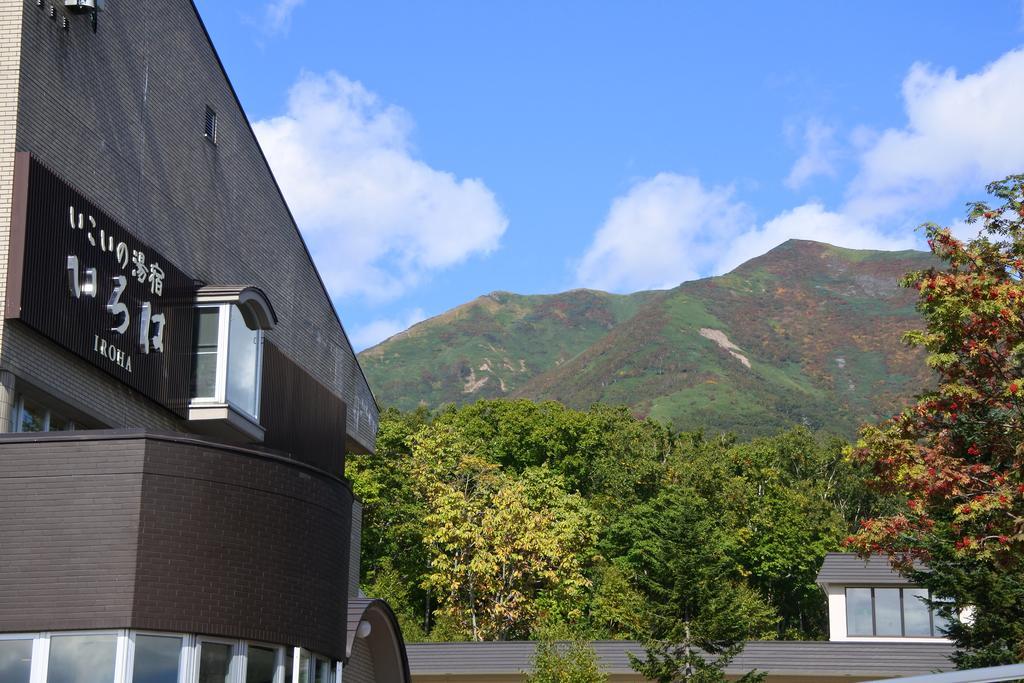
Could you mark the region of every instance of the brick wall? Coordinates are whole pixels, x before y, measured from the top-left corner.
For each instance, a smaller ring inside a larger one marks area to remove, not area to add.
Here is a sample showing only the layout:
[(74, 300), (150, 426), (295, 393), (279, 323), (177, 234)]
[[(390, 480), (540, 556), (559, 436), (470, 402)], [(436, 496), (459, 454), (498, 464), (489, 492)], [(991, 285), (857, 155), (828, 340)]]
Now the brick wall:
[(291, 461), (187, 438), (85, 434), (0, 437), (0, 626), (0, 632), (100, 628), (133, 628), (215, 635), (300, 646), (339, 659), (344, 658), (347, 601), (348, 543), (352, 494), (342, 481)]
[[(58, 7), (55, 20), (33, 0), (9, 0), (0, 11), (0, 28), (8, 14), (23, 13), (22, 47), (31, 58), (22, 60), (16, 145), (56, 171), (126, 227), (189, 274), (212, 284), (251, 283), (267, 292), (281, 321), (267, 338), (348, 404), (348, 434), (371, 450), (376, 429), (376, 407), (347, 340), (242, 112), (222, 71), (190, 0), (141, 0), (109, 3), (94, 35), (85, 16), (67, 15)], [(126, 391), (111, 378), (57, 349), (15, 322), (0, 329), (0, 366), (45, 389), (60, 387), (66, 401), (92, 408), (94, 416), (109, 425), (186, 430), (187, 426), (153, 403)], [(207, 105), (219, 115), (216, 146), (202, 136)], [(0, 117), (0, 164), (3, 157), (4, 126)], [(66, 15), (69, 29), (61, 28)]]
[(350, 597), (359, 596), (361, 576), (361, 532), (363, 513), (363, 507), (361, 502), (354, 500), (352, 508), (352, 525), (350, 542), (349, 581), (348, 593)]
[(93, 444), (51, 442), (0, 444), (0, 559), (0, 631), (38, 631), (56, 628), (128, 627), (132, 608), (144, 455), (143, 441), (110, 441)]
[[(12, 199), (14, 158), (16, 147), (16, 127), (21, 46), (21, 23), (23, 3), (19, 1), (0, 3), (0, 284), (6, 281), (7, 248), (8, 234), (4, 228), (9, 225)], [(9, 414), (11, 397), (4, 381), (0, 385), (0, 429), (6, 429)], [(2, 340), (2, 315), (0, 315), (0, 343)], [(0, 297), (0, 314), (4, 305), (3, 297)]]
[(357, 638), (353, 643), (352, 654), (343, 672), (343, 680), (347, 683), (375, 683), (376, 680), (374, 670), (372, 653), (366, 639)]

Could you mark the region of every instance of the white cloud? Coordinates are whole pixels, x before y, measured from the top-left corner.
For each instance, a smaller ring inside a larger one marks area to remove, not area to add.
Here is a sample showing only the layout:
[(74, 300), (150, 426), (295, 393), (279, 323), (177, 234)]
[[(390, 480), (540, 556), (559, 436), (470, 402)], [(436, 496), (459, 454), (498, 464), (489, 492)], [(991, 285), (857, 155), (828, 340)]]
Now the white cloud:
[(354, 330), (349, 336), (356, 353), (377, 344), (396, 334), (405, 330), (417, 323), (427, 319), (423, 309), (417, 308), (398, 318), (386, 318), (373, 321)]
[(1024, 135), (1020, 134), (1021, 113), (1024, 109), (1024, 50), (1015, 50), (1007, 53), (978, 73), (958, 78), (953, 70), (939, 72), (924, 64), (913, 65), (904, 81), (902, 91), (908, 120), (906, 127), (885, 130), (862, 152), (859, 171), (849, 187), (845, 212), (867, 220), (896, 218), (937, 208), (965, 191), (980, 192), (986, 183), (1024, 169)]
[(264, 21), (264, 31), (269, 34), (277, 34), (286, 31), (290, 25), (291, 17), (294, 11), (306, 1), (304, 0), (272, 0), (265, 6)]
[(723, 253), (721, 258), (709, 272), (724, 273), (752, 258), (761, 255), (789, 239), (813, 240), (851, 249), (901, 250), (914, 248), (916, 244), (915, 234), (910, 230), (899, 231), (895, 234), (888, 234), (869, 224), (861, 222), (847, 215), (829, 211), (819, 203), (808, 203), (782, 213), (756, 228), (742, 234), (722, 245)]
[(624, 195), (614, 200), (609, 213), (577, 268), (577, 281), (583, 286), (614, 291), (626, 291), (672, 287), (685, 280), (697, 277), (720, 258), (722, 246), (740, 233), (750, 229), (751, 219), (749, 209), (734, 200), (732, 188), (706, 188), (694, 177), (663, 173), (635, 185)]
[(754, 224), (749, 208), (735, 199), (730, 188), (705, 188), (697, 178), (664, 173), (639, 183), (614, 201), (609, 214), (577, 269), (577, 281), (584, 286), (620, 292), (672, 287), (684, 281), (726, 272), (790, 239), (814, 240), (854, 249), (909, 249), (915, 246), (915, 234), (908, 229), (892, 236), (844, 214), (829, 211), (819, 203), (808, 203), (782, 213), (761, 225)]
[(398, 297), (433, 272), (496, 249), (508, 223), (493, 194), (480, 179), (460, 179), (414, 158), (410, 151), (411, 117), (396, 106), (386, 106), (362, 85), (334, 72), (323, 75), (304, 74), (291, 89), (286, 115), (254, 123), (255, 131), (332, 295), (337, 296), (362, 296), (374, 302)]
[(821, 175), (832, 177), (836, 176), (835, 159), (839, 151), (834, 141), (835, 129), (826, 125), (815, 117), (808, 121), (804, 130), (803, 139), (806, 148), (804, 153), (795, 163), (785, 181), (786, 186), (796, 190), (812, 178)]
[[(940, 72), (921, 64), (912, 65), (902, 85), (907, 121), (905, 127), (874, 131), (862, 125), (851, 130), (847, 148), (857, 165), (841, 206), (831, 210), (819, 202), (806, 202), (755, 226), (748, 208), (727, 188), (705, 189), (697, 178), (663, 174), (639, 183), (615, 201), (575, 273), (581, 284), (620, 291), (653, 287), (723, 273), (789, 239), (809, 239), (851, 248), (894, 250), (921, 247), (920, 235), (912, 228), (940, 212), (947, 214), (953, 201), (967, 193), (979, 197), (987, 182), (1024, 170), (1024, 136), (1019, 132), (1024, 100), (1024, 49), (1010, 51), (977, 73), (959, 77), (951, 70)], [(803, 133), (806, 151), (792, 168), (785, 183), (795, 188), (817, 175), (835, 175), (835, 130), (812, 119)], [(959, 237), (975, 236), (978, 229), (955, 219), (946, 222)]]

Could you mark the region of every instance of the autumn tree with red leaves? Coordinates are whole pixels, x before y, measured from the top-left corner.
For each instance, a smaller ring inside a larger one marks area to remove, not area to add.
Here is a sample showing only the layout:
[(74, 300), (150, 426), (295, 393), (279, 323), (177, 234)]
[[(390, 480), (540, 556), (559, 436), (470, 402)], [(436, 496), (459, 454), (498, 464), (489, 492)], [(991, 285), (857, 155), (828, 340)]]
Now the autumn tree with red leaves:
[(948, 633), (957, 645), (956, 663), (959, 668), (1024, 661), (1024, 281), (1024, 175), (1015, 175), (987, 186), (1000, 205), (970, 203), (966, 222), (981, 229), (978, 238), (963, 242), (935, 224), (923, 225), (932, 251), (945, 267), (910, 273), (902, 283), (919, 291), (918, 306), (927, 328), (906, 334), (907, 343), (923, 348), (938, 380), (936, 390), (920, 396), (915, 404), (880, 425), (864, 427), (852, 457), (874, 467), (873, 485), (901, 501), (891, 515), (867, 520), (847, 544), (863, 554), (887, 553), (900, 571), (931, 590), (935, 610), (950, 617), (969, 606), (974, 618), (952, 622)]

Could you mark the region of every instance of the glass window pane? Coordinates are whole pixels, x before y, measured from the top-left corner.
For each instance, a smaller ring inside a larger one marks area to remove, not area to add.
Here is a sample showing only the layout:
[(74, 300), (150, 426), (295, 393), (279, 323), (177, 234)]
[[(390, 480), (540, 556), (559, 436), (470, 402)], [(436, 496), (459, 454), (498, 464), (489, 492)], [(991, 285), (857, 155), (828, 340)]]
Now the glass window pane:
[(272, 649), (250, 645), (248, 649), (245, 683), (273, 683), (276, 670), (276, 651)]
[(902, 636), (900, 598), (900, 589), (894, 588), (877, 588), (874, 590), (875, 596), (875, 616), (876, 636)]
[(219, 338), (219, 321), (220, 307), (216, 306), (206, 306), (195, 309), (196, 331), (196, 345), (197, 349), (205, 351), (216, 350)]
[(302, 651), (299, 657), (299, 676), (298, 683), (309, 683), (309, 673), (310, 663), (309, 656), (306, 652)]
[(903, 589), (903, 604), (904, 626), (906, 636), (926, 637), (931, 635), (931, 629), (929, 609), (924, 601), (928, 595), (928, 590), (920, 588)]
[(331, 679), (331, 667), (329, 661), (318, 658), (316, 660), (316, 671), (314, 680), (318, 683), (330, 683)]
[(29, 683), (32, 649), (32, 640), (28, 639), (20, 640), (0, 640), (0, 683)]
[(284, 669), (285, 667), (284, 675), (285, 683), (292, 683), (293, 673), (294, 661), (292, 648), (286, 648), (284, 663)]
[(230, 316), (227, 391), (227, 400), (236, 407), (251, 416), (256, 417), (256, 409), (258, 385), (258, 373), (259, 331), (248, 329), (239, 308), (232, 306)]
[(200, 659), (198, 683), (227, 683), (229, 675), (232, 651), (232, 647), (226, 644), (207, 642), (202, 642), (200, 648)]
[(132, 679), (133, 683), (177, 683), (181, 651), (183, 644), (181, 638), (167, 636), (137, 635), (135, 639), (133, 675)]
[(65, 431), (73, 429), (71, 423), (67, 419), (55, 414), (51, 412), (49, 426), (49, 431)]
[(42, 432), (45, 427), (45, 409), (39, 404), (24, 398), (20, 424), (19, 428), (21, 432)]
[(847, 625), (848, 636), (874, 636), (873, 630), (871, 598), (871, 589), (863, 588), (846, 588)]
[(113, 683), (116, 652), (116, 635), (81, 635), (51, 636), (48, 666), (47, 683)]
[(201, 307), (196, 309), (195, 322), (196, 329), (195, 368), (193, 380), (192, 395), (197, 398), (214, 398), (216, 394), (216, 374), (219, 328), (219, 315), (220, 309), (216, 307)]

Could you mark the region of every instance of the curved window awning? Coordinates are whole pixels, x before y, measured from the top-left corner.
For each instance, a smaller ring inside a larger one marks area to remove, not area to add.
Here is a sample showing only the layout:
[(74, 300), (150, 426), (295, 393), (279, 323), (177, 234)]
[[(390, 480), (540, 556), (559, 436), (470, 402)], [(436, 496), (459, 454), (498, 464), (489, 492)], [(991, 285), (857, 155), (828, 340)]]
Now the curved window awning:
[(254, 330), (270, 330), (277, 324), (278, 320), (273, 308), (266, 294), (259, 288), (249, 285), (206, 285), (197, 289), (196, 304), (216, 304), (229, 303), (233, 304), (240, 310), (247, 326)]

